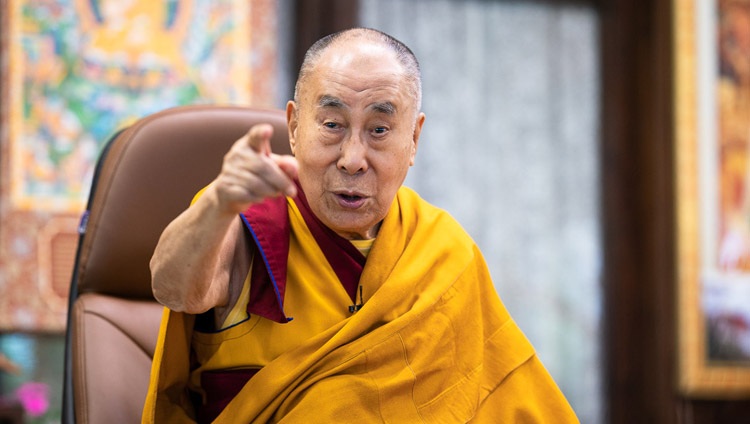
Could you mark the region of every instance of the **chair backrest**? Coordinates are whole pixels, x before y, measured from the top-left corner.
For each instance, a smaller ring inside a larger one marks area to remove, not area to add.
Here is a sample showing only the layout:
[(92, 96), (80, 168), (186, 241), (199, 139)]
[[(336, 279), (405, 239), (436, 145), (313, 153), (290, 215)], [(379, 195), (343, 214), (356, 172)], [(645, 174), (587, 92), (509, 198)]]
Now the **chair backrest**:
[(161, 233), (168, 223), (187, 207), (195, 193), (210, 182), (220, 171), (222, 159), (233, 143), (257, 123), (271, 123), (275, 129), (271, 148), (278, 153), (290, 153), (284, 111), (225, 106), (184, 106), (171, 109), (143, 118), (111, 139), (98, 161), (87, 209), (81, 223), (79, 243), (70, 291), (66, 348), (63, 406), (63, 421), (73, 423), (140, 423), (162, 309), (152, 298), (149, 261)]

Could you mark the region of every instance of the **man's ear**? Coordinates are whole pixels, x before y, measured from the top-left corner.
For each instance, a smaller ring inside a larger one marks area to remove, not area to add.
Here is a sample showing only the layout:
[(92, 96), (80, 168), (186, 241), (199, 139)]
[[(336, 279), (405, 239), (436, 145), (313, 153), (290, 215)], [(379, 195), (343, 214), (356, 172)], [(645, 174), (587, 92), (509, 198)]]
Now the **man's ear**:
[(413, 137), (413, 141), (409, 166), (413, 166), (421, 133), (422, 127), (424, 123), (425, 119), (425, 115), (422, 111), (417, 116), (414, 128)]
[(288, 133), (289, 141), (291, 150), (293, 155), (295, 154), (296, 146), (296, 135), (298, 124), (298, 111), (295, 102), (291, 100), (287, 102), (286, 110), (286, 114)]

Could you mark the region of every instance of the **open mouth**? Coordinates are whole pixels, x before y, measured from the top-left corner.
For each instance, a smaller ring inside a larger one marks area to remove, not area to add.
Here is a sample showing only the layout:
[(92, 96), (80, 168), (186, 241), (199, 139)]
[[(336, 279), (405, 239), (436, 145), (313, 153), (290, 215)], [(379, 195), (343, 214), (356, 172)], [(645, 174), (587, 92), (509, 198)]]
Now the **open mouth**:
[(355, 195), (339, 194), (340, 197), (346, 201), (353, 202), (363, 198), (361, 196)]
[(366, 199), (366, 197), (356, 193), (337, 193), (336, 196), (338, 197), (340, 205), (347, 208), (357, 208), (363, 205)]

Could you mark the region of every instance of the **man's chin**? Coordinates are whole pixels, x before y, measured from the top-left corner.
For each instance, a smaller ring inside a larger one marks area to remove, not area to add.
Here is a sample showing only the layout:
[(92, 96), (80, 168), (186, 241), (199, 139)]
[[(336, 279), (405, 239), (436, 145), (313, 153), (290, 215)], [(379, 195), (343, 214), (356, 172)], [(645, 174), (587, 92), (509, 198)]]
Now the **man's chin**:
[(367, 236), (372, 232), (372, 226), (362, 226), (354, 225), (350, 222), (344, 222), (340, 219), (335, 219), (337, 220), (323, 221), (326, 226), (342, 237), (348, 240), (370, 238), (372, 238)]

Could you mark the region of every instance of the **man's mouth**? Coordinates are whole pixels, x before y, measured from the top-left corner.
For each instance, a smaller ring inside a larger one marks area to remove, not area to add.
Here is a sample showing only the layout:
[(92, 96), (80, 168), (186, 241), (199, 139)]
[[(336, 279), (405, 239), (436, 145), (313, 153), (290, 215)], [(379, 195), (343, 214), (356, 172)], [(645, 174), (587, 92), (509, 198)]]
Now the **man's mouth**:
[(344, 207), (349, 208), (358, 208), (364, 204), (366, 197), (359, 193), (345, 193), (340, 192), (335, 194), (339, 200), (339, 204)]

